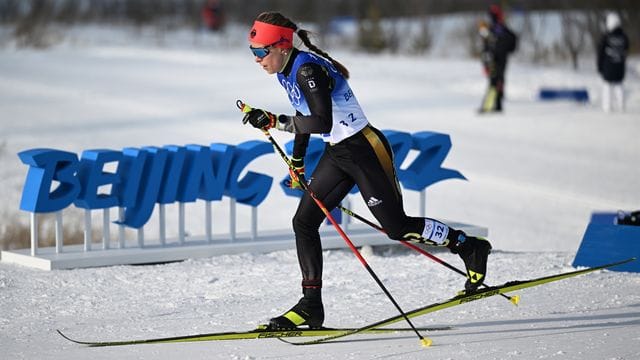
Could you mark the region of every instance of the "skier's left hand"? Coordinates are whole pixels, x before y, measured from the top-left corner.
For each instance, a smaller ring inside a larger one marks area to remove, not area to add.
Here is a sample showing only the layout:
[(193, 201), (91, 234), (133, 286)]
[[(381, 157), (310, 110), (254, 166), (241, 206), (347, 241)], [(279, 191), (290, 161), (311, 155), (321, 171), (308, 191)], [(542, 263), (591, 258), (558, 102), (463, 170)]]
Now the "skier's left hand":
[(291, 162), (296, 171), (290, 168), (289, 170), (290, 178), (288, 186), (293, 189), (302, 189), (301, 183), (305, 181), (304, 174), (305, 176), (305, 169), (303, 159), (291, 158)]

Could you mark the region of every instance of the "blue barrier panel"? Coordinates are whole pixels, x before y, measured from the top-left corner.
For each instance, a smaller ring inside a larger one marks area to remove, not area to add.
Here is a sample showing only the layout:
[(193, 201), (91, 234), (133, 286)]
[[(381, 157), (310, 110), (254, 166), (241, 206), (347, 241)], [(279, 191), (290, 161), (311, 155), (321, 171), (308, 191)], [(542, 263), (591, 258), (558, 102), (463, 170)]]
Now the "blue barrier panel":
[[(640, 258), (640, 226), (626, 225), (615, 225), (616, 213), (594, 213), (587, 228), (573, 263), (572, 266), (595, 266), (632, 257)], [(611, 271), (617, 271), (640, 272), (640, 259), (636, 261), (612, 268)]]
[(580, 102), (589, 102), (589, 97), (588, 92), (585, 88), (570, 89), (544, 88), (541, 88), (539, 92), (539, 100), (570, 100)]

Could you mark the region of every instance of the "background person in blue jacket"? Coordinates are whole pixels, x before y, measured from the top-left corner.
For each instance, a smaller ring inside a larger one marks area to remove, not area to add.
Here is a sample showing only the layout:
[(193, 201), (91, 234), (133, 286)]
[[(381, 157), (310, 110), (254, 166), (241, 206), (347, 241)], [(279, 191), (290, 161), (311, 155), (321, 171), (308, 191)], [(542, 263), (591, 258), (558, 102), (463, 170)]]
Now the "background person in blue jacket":
[[(484, 282), (487, 260), (491, 247), (487, 240), (469, 236), (435, 219), (407, 216), (404, 210), (401, 191), (397, 178), (390, 144), (381, 132), (370, 124), (347, 81), (349, 73), (344, 66), (309, 41), (309, 33), (278, 12), (265, 12), (257, 17), (249, 33), (249, 43), (256, 62), (269, 74), (277, 74), (278, 83), (283, 86), (296, 113), (295, 115), (276, 115), (268, 111), (254, 108), (245, 114), (243, 122), (260, 129), (277, 129), (295, 134), (292, 161), (299, 174), (304, 174), (304, 158), (310, 134), (319, 134), (326, 143), (324, 152), (307, 185), (330, 212), (345, 198), (354, 185), (358, 186), (364, 201), (391, 239), (424, 242), (439, 246), (445, 246), (462, 257), (467, 270), (466, 290), (473, 291)], [(302, 325), (317, 328), (323, 326), (324, 310), (321, 297), (323, 261), (319, 229), (326, 216), (306, 191), (301, 199), (293, 221), (297, 252), (302, 275), (302, 297), (297, 304), (283, 315), (270, 319), (270, 327), (276, 329), (290, 329)], [(293, 46), (294, 31), (311, 52), (301, 51)], [(294, 174), (290, 177), (292, 186), (305, 179)]]
[(615, 105), (620, 111), (624, 111), (624, 92), (622, 84), (625, 76), (626, 64), (626, 59), (629, 48), (629, 41), (627, 36), (622, 29), (619, 16), (615, 13), (609, 13), (606, 18), (606, 28), (607, 32), (603, 35), (598, 47), (597, 62), (597, 69), (604, 81), (602, 99), (602, 107), (605, 112), (610, 112), (613, 108), (612, 98), (615, 97)]

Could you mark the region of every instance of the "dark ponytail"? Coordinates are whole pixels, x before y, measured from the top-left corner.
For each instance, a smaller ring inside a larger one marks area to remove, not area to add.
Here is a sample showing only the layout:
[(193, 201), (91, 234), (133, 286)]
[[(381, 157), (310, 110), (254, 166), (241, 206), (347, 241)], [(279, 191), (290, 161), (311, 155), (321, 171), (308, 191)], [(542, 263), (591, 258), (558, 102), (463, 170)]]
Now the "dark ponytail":
[(331, 62), (331, 63), (345, 78), (349, 79), (349, 72), (346, 67), (336, 60), (332, 58), (329, 54), (312, 44), (309, 38), (309, 31), (297, 28), (299, 27), (289, 19), (277, 12), (262, 12), (255, 20), (266, 23), (286, 27), (294, 30), (307, 48)]

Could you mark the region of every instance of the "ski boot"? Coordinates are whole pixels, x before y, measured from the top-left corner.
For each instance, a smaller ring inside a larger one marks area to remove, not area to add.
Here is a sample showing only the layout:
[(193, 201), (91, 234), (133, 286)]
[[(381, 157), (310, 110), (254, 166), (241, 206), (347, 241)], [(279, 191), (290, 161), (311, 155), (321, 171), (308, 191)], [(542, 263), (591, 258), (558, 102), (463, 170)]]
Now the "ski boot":
[(482, 284), (486, 276), (486, 269), (488, 256), (492, 248), (488, 240), (483, 238), (468, 236), (460, 230), (454, 240), (450, 241), (448, 246), (452, 252), (458, 254), (464, 262), (467, 274), (467, 280), (465, 283), (465, 293), (475, 292)]
[[(324, 321), (324, 311), (322, 301), (320, 296), (309, 296), (305, 295), (296, 305), (282, 315), (271, 319), (268, 326), (270, 329), (285, 330), (295, 329), (300, 326), (306, 325), (311, 329), (317, 329), (321, 328)], [(318, 290), (318, 294), (320, 289), (312, 289), (314, 290)]]

